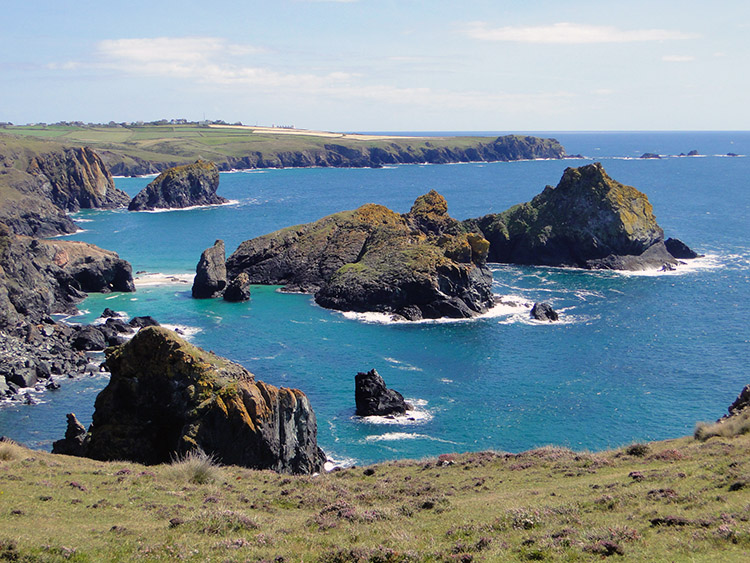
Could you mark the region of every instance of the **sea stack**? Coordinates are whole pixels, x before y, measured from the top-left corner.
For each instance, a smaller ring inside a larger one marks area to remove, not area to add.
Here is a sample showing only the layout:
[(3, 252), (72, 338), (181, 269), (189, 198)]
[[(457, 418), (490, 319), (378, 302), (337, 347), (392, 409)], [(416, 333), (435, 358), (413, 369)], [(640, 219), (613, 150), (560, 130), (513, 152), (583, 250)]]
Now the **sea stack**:
[(373, 369), (368, 372), (359, 372), (355, 377), (355, 392), (356, 414), (363, 417), (368, 416), (404, 415), (411, 406), (398, 391), (387, 388), (383, 378)]
[(223, 293), (227, 284), (225, 261), (225, 248), (224, 241), (219, 239), (215, 241), (214, 245), (208, 249), (204, 250), (196, 267), (196, 274), (192, 288), (192, 296), (195, 298), (211, 298), (220, 297)]
[(219, 172), (217, 166), (212, 162), (199, 160), (192, 164), (174, 167), (163, 172), (132, 199), (128, 207), (129, 211), (135, 211), (182, 208), (207, 205), (219, 205), (227, 202), (228, 200), (216, 194), (219, 184)]
[(79, 439), (79, 428), (69, 436), (79, 443), (79, 455), (100, 460), (127, 460), (147, 464), (167, 463), (174, 457), (199, 448), (223, 464), (243, 466), (256, 469), (270, 469), (281, 473), (310, 474), (322, 470), (325, 456), (317, 445), (317, 427), (314, 413), (306, 396), (297, 389), (278, 388), (259, 381), (242, 366), (191, 345), (175, 333), (163, 327), (148, 327), (141, 330), (127, 344), (106, 350), (106, 362), (111, 372), (110, 382), (96, 398), (92, 424), (84, 440)]

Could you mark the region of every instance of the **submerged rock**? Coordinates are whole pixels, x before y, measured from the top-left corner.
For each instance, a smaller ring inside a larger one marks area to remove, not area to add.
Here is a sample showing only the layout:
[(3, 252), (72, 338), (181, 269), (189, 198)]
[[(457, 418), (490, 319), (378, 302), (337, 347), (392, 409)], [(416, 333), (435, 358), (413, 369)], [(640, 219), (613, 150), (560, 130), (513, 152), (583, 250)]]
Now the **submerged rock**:
[(219, 172), (217, 166), (212, 162), (199, 160), (192, 164), (174, 167), (163, 172), (132, 199), (128, 207), (129, 211), (181, 208), (205, 205), (215, 205), (225, 203), (229, 200), (215, 194), (219, 184)]
[(224, 240), (216, 240), (213, 246), (203, 251), (196, 267), (196, 275), (193, 282), (192, 291), (193, 298), (213, 298), (222, 296), (227, 284), (227, 279), (225, 263), (226, 258), (225, 253)]
[(593, 269), (657, 269), (667, 264), (677, 264), (677, 260), (668, 251), (664, 244), (663, 231), (656, 221), (651, 204), (645, 194), (630, 186), (623, 185), (608, 176), (599, 162), (581, 167), (566, 169), (557, 187), (548, 186), (529, 202), (517, 205), (500, 214), (489, 215), (465, 222), (468, 228), (477, 228), (490, 243), (488, 260), (497, 262), (536, 265), (565, 266)]
[(472, 317), (488, 310), (494, 303), (491, 290), (492, 276), (486, 265), (488, 242), (479, 234), (463, 228), (461, 224), (447, 214), (447, 204), (441, 195), (433, 191), (416, 200), (410, 212), (400, 215), (381, 205), (367, 204), (355, 210), (336, 213), (312, 223), (293, 227), (243, 242), (227, 261), (227, 275), (230, 280), (245, 272), (251, 283), (285, 285), (287, 290), (314, 293), (316, 302), (321, 306), (338, 310), (371, 311), (401, 314), (406, 318)]
[(554, 322), (559, 320), (559, 316), (549, 303), (538, 302), (533, 305), (531, 312), (531, 317), (536, 320)]
[(360, 416), (382, 416), (404, 414), (411, 406), (398, 391), (387, 388), (383, 378), (373, 369), (368, 372), (359, 372), (355, 377), (355, 392), (356, 414)]
[(191, 345), (174, 333), (162, 327), (147, 327), (138, 332), (128, 344), (106, 350), (106, 363), (111, 373), (110, 382), (96, 398), (92, 424), (87, 434), (81, 455), (100, 460), (127, 460), (148, 464), (167, 463), (176, 456), (198, 448), (213, 456), (221, 463), (289, 473), (313, 473), (321, 470), (325, 457), (316, 442), (317, 429), (315, 416), (306, 396), (300, 390), (275, 387), (256, 380), (244, 367)]

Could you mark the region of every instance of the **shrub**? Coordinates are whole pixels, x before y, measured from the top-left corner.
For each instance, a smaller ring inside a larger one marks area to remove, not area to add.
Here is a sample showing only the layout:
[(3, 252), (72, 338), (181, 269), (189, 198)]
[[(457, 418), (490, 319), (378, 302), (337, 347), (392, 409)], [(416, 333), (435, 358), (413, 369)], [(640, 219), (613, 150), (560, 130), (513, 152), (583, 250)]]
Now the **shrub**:
[(207, 454), (199, 449), (195, 449), (188, 452), (172, 461), (168, 472), (175, 480), (184, 481), (195, 484), (205, 484), (213, 482), (219, 479), (221, 474), (219, 465), (213, 455)]
[(625, 449), (625, 453), (629, 455), (638, 457), (642, 457), (648, 454), (650, 450), (650, 445), (641, 443), (636, 443), (629, 446)]
[(10, 461), (22, 458), (21, 446), (15, 442), (4, 437), (0, 443), (0, 461)]

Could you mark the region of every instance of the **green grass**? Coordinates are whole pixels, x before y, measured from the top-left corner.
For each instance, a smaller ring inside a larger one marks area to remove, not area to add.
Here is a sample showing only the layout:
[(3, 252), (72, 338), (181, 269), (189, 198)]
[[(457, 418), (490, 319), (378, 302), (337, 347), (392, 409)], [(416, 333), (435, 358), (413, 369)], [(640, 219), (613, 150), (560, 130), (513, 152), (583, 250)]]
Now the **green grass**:
[(627, 561), (746, 561), (750, 555), (750, 435), (729, 438), (714, 437), (702, 442), (687, 438), (630, 446), (609, 452), (582, 453), (552, 446), (518, 454), (491, 453), (446, 454), (436, 459), (389, 462), (313, 476), (294, 477), (235, 467), (221, 467), (213, 478), (198, 483), (182, 475), (175, 479), (174, 464), (148, 467), (126, 462), (102, 462), (49, 454), (2, 443), (0, 452), (0, 560), (35, 561), (302, 561), (306, 562), (487, 561), (598, 561), (609, 556)]

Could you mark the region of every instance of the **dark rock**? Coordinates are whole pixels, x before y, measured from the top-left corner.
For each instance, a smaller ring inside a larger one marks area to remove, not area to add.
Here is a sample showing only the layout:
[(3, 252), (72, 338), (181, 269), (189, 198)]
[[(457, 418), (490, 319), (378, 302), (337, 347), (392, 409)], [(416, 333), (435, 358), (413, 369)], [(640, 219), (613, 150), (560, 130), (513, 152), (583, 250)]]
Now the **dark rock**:
[(405, 318), (471, 317), (487, 311), (494, 303), (491, 290), (492, 276), (486, 265), (488, 242), (481, 235), (467, 229), (448, 215), (445, 199), (434, 191), (417, 199), (409, 214), (400, 215), (380, 205), (368, 204), (355, 210), (338, 213), (305, 225), (301, 225), (243, 242), (227, 261), (227, 274), (230, 281), (244, 271), (252, 283), (285, 285), (287, 290), (315, 293), (315, 300), (320, 306), (340, 310), (403, 313)]
[(750, 406), (750, 384), (744, 387), (738, 396), (733, 403), (729, 406), (728, 411), (730, 416), (736, 415), (738, 414), (749, 406)]
[(699, 156), (700, 154), (698, 150), (692, 150), (687, 153), (687, 156)]
[(128, 324), (132, 327), (137, 328), (142, 328), (152, 326), (161, 326), (153, 317), (149, 316), (136, 316), (131, 319)]
[(85, 446), (87, 434), (85, 427), (79, 422), (74, 413), (70, 413), (66, 415), (67, 417), (67, 426), (64, 438), (53, 442), (52, 453), (59, 454), (77, 456), (83, 456), (85, 450)]
[(674, 238), (669, 238), (665, 240), (666, 248), (670, 255), (677, 259), (693, 259), (699, 257), (699, 255), (678, 239)]
[(529, 202), (515, 206), (502, 213), (463, 222), (466, 228), (479, 230), (490, 243), (488, 260), (498, 262), (535, 265), (566, 266), (594, 269), (625, 269), (634, 270), (661, 267), (665, 264), (677, 264), (676, 260), (665, 248), (663, 238), (663, 232), (656, 222), (651, 205), (645, 195), (632, 187), (621, 184), (608, 176), (599, 162), (581, 167), (566, 169), (557, 187), (549, 186)]
[(233, 302), (243, 302), (249, 300), (251, 295), (250, 290), (251, 283), (248, 274), (244, 272), (240, 272), (227, 286), (223, 296), (226, 301)]
[(99, 316), (102, 318), (115, 318), (120, 316), (117, 312), (109, 308), (105, 308), (101, 315)]
[(204, 205), (215, 205), (225, 203), (229, 200), (215, 194), (219, 184), (219, 172), (217, 166), (212, 162), (199, 160), (192, 164), (174, 167), (163, 172), (132, 199), (128, 207), (130, 211), (161, 209), (181, 208)]
[(61, 385), (52, 379), (49, 379), (45, 385), (45, 389), (50, 390), (56, 390), (60, 389)]
[(5, 376), (7, 382), (15, 385), (20, 388), (28, 388), (32, 387), (37, 383), (38, 379), (36, 368), (34, 362), (31, 360), (26, 360), (24, 361), (19, 361), (11, 367), (10, 373)]
[(87, 351), (102, 350), (107, 347), (107, 340), (103, 332), (97, 327), (90, 325), (81, 328), (72, 341), (71, 346), (76, 350)]
[(559, 320), (559, 316), (557, 312), (552, 308), (550, 304), (546, 303), (536, 302), (533, 306), (531, 310), (531, 317), (536, 320), (553, 322)]
[(128, 344), (106, 350), (106, 362), (112, 374), (109, 383), (98, 396), (83, 456), (101, 460), (127, 460), (148, 464), (166, 463), (178, 455), (199, 448), (221, 463), (289, 473), (313, 473), (321, 470), (326, 457), (317, 445), (315, 416), (305, 395), (300, 390), (275, 387), (256, 380), (244, 367), (193, 346), (163, 327), (147, 327), (138, 332)]
[(404, 414), (411, 407), (399, 392), (387, 388), (383, 379), (374, 369), (368, 372), (359, 372), (355, 377), (355, 392), (356, 414), (360, 416), (384, 416), (398, 414)]
[(203, 251), (196, 268), (196, 274), (192, 288), (192, 296), (195, 298), (212, 298), (221, 296), (227, 284), (227, 277), (225, 263), (226, 259), (225, 252), (225, 248), (223, 240), (216, 240), (213, 246)]
[(736, 153), (730, 152), (725, 156), (732, 157), (737, 157), (740, 156)]
[(655, 153), (648, 153), (648, 152), (643, 154), (638, 158), (645, 159), (660, 159), (661, 157), (659, 154)]

